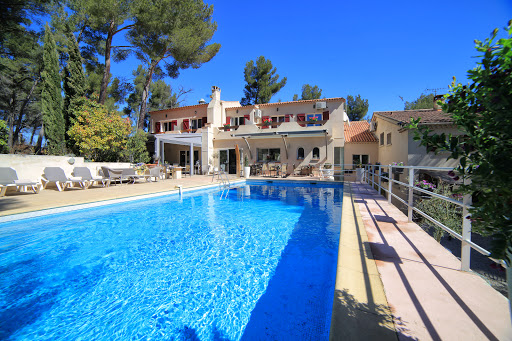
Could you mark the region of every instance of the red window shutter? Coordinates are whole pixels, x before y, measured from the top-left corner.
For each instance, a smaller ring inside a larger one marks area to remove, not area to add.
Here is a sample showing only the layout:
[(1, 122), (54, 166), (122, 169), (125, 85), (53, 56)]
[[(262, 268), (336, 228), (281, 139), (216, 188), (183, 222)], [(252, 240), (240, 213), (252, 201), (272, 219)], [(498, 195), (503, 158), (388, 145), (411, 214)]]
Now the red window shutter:
[[(305, 114), (301, 113), (303, 114), (297, 114), (297, 120), (298, 122), (303, 121), (305, 121)], [(306, 125), (304, 124), (299, 124), (303, 127)]]
[(160, 133), (161, 131), (161, 124), (160, 122), (156, 122), (155, 125), (155, 133)]
[(184, 119), (183, 122), (183, 130), (188, 130), (189, 128), (189, 119)]
[(173, 120), (172, 122), (171, 120), (171, 131), (172, 131), (176, 130), (177, 124), (177, 120)]
[(246, 126), (247, 122), (248, 121), (250, 120), (250, 115), (244, 115), (244, 123)]
[(206, 125), (207, 121), (207, 117), (203, 117), (202, 120), (202, 127), (204, 127)]
[(293, 115), (288, 114), (286, 115), (285, 116), (285, 122), (290, 122), (290, 117)]
[[(226, 124), (228, 125), (232, 124), (230, 123), (231, 117), (227, 116), (226, 119)], [(230, 129), (225, 129), (225, 131), (230, 131)]]
[(322, 116), (322, 120), (326, 121), (329, 120), (329, 111), (324, 111), (326, 112), (323, 112)]

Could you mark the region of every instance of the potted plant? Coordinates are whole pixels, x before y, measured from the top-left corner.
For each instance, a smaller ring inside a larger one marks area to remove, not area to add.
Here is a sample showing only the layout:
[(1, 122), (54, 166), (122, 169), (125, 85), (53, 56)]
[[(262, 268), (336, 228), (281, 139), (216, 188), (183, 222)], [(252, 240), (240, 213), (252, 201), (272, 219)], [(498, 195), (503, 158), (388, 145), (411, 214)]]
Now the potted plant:
[(223, 127), (224, 127), (224, 131), (230, 131), (230, 124), (224, 124)]
[[(417, 187), (421, 188), (428, 191), (433, 192), (436, 187), (436, 185), (427, 181), (428, 180), (423, 180), (421, 181), (415, 181), (414, 185)], [(420, 193), (420, 197), (423, 198), (430, 199), (431, 197), (430, 195), (422, 193)]]
[(246, 154), (244, 157), (244, 176), (247, 180), (249, 178), (250, 174), (250, 169), (248, 157)]
[(331, 179), (334, 179), (334, 171), (332, 168), (332, 164), (330, 163), (324, 163), (322, 172), (324, 177)]
[(404, 169), (405, 168), (394, 167), (397, 166), (402, 166), (404, 165), (403, 162), (394, 162), (392, 163), (393, 169), (393, 173), (396, 174), (402, 174)]
[(143, 163), (137, 163), (134, 168), (137, 174), (139, 175), (143, 175), (148, 169), (147, 165)]
[(270, 118), (264, 118), (263, 121), (263, 125), (267, 127), (271, 125), (272, 123), (272, 119)]

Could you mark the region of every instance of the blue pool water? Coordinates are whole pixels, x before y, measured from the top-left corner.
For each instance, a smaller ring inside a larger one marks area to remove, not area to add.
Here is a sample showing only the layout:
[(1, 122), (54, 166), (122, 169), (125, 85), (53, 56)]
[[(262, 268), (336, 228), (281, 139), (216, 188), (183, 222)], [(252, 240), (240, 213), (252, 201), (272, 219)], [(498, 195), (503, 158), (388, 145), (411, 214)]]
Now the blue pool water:
[(187, 194), (182, 197), (168, 196), (0, 224), (0, 339), (29, 340), (275, 340), (328, 340), (333, 297), (341, 214), (342, 185), (325, 185), (251, 184), (224, 191), (212, 190)]

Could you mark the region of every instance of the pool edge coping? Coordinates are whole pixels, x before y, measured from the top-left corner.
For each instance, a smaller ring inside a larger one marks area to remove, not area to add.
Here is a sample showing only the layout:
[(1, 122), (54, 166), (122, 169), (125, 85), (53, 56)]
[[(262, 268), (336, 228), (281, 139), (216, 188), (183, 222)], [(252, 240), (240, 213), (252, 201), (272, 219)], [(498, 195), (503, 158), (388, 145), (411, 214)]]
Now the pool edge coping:
[[(5, 215), (0, 216), (0, 223), (4, 223), (54, 214), (69, 212), (84, 209), (98, 207), (143, 199), (148, 199), (168, 195), (179, 195), (179, 189), (177, 185), (175, 189), (162, 191), (151, 193), (133, 195), (119, 198), (100, 200), (82, 203), (61, 206), (57, 207), (41, 209), (30, 211)], [(191, 186), (182, 189), (182, 193), (190, 192), (214, 188), (222, 188), (222, 184), (218, 183), (209, 185)], [(239, 185), (245, 183), (245, 180), (238, 180), (231, 182), (231, 185)]]
[(333, 295), (333, 302), (329, 340), (343, 340), (347, 339), (354, 340), (398, 340), (398, 336), (391, 311), (386, 296), (383, 284), (368, 242), (368, 238), (359, 208), (354, 201), (350, 182), (344, 182), (341, 220), (335, 288)]

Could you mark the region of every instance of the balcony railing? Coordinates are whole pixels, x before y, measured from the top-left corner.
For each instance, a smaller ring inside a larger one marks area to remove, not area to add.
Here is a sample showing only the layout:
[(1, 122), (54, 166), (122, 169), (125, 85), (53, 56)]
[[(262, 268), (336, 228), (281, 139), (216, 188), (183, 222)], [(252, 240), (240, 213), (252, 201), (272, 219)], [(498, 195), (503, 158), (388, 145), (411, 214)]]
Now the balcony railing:
[[(280, 125), (284, 123), (289, 123), (287, 122), (273, 122), (269, 124), (262, 123), (254, 124), (259, 127), (261, 128), (259, 129), (265, 129), (276, 128), (280, 126)], [(322, 125), (328, 122), (328, 120), (318, 120), (316, 121), (297, 121), (298, 124), (305, 127), (305, 126), (310, 125)], [(238, 129), (241, 125), (232, 125), (228, 126), (224, 125), (226, 126), (219, 127), (219, 130), (229, 131)]]
[[(408, 211), (408, 218), (409, 222), (413, 222), (413, 212), (417, 213), (445, 231), (454, 237), (461, 241), (461, 270), (466, 271), (470, 271), (470, 250), (472, 248), (497, 263), (504, 265), (504, 261), (494, 259), (489, 257), (490, 252), (471, 241), (471, 220), (467, 218), (469, 214), (468, 210), (471, 206), (472, 199), (470, 195), (464, 195), (462, 202), (418, 187), (414, 185), (415, 174), (416, 170), (439, 171), (449, 172), (454, 168), (444, 167), (401, 166), (383, 165), (366, 165), (364, 169), (363, 180), (375, 188), (388, 194), (387, 199), (390, 204), (393, 197), (406, 206)], [(462, 233), (461, 235), (414, 206), (414, 191), (427, 195), (438, 198), (456, 205), (462, 208)], [(393, 174), (393, 169), (406, 169), (408, 173), (408, 183), (395, 180), (388, 175)], [(404, 186), (407, 190), (407, 200), (403, 199), (393, 192), (393, 184)], [(381, 184), (387, 180), (387, 187)], [(387, 174), (382, 171), (387, 169)]]

